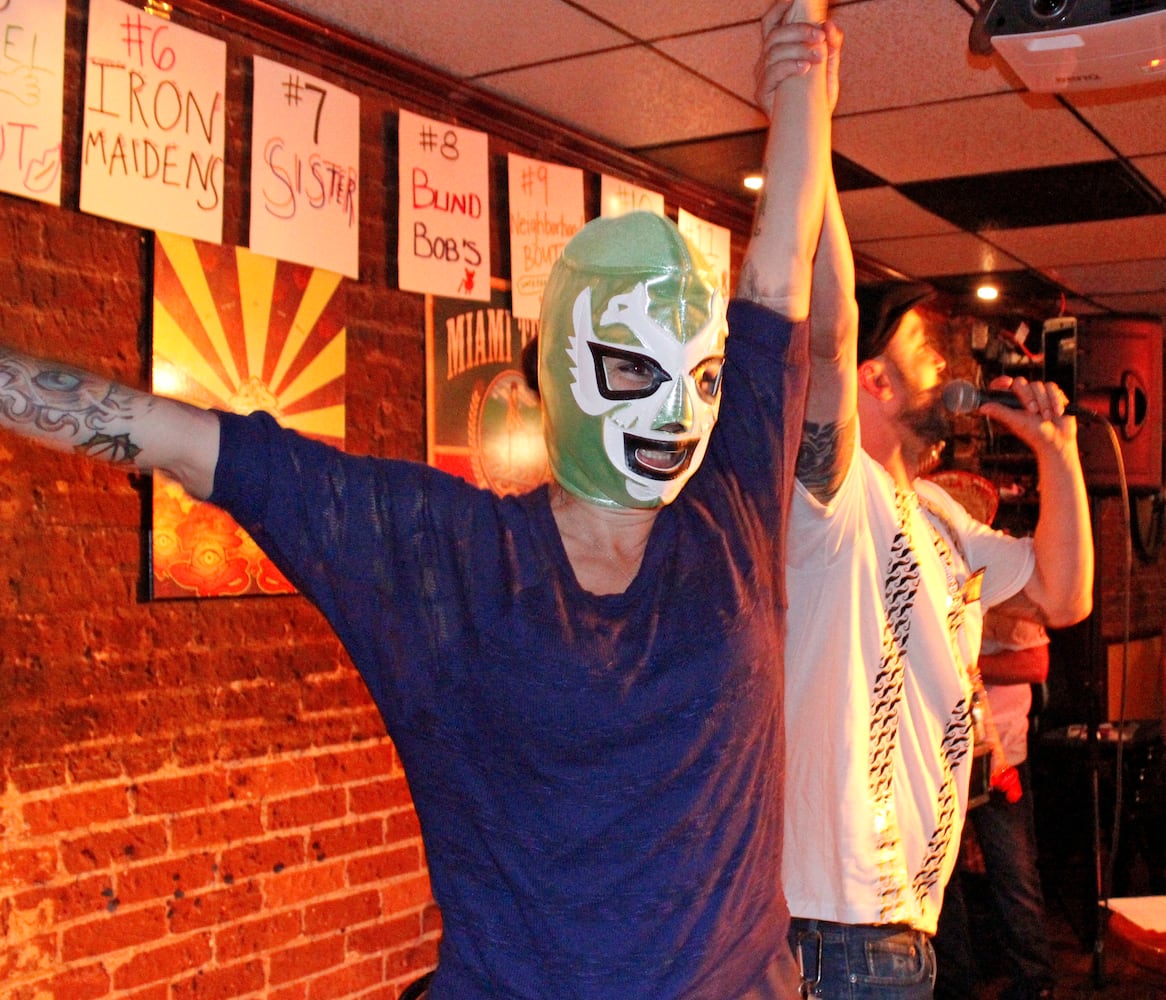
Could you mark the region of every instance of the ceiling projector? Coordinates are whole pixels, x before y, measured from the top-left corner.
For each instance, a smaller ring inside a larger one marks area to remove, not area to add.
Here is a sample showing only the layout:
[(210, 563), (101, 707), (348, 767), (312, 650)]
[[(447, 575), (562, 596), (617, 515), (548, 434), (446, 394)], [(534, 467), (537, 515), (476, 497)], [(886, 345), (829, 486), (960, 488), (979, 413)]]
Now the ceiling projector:
[(1166, 80), (1166, 0), (983, 0), (972, 24), (968, 43), (972, 52), (983, 56), (997, 51), (1031, 91), (1053, 92), (1123, 87)]

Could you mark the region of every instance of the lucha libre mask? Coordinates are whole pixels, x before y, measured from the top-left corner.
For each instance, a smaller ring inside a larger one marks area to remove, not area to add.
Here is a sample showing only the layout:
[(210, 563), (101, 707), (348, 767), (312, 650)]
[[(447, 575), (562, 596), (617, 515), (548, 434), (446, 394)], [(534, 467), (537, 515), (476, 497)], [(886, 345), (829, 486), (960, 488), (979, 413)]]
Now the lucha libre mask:
[(671, 502), (700, 464), (717, 417), (726, 326), (724, 303), (712, 271), (670, 221), (649, 212), (591, 221), (568, 244), (552, 271), (544, 292), (540, 334), (538, 383), (543, 402), (544, 433), (552, 474), (565, 489), (579, 497), (609, 507), (651, 508)]

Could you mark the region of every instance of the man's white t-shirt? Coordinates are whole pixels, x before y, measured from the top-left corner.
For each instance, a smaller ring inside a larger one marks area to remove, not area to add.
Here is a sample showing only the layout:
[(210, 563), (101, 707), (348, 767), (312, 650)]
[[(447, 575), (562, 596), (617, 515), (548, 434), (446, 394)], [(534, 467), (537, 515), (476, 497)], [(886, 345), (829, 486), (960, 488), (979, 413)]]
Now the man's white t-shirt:
[(837, 495), (825, 507), (796, 483), (789, 526), (787, 580), (790, 603), (786, 661), (786, 794), (783, 880), (792, 916), (854, 924), (904, 924), (934, 934), (944, 887), (955, 863), (967, 802), (971, 746), (968, 666), (979, 654), (983, 610), (1022, 590), (1034, 567), (1031, 540), (1011, 538), (976, 521), (933, 481), (915, 480), (915, 492), (898, 493), (888, 472), (856, 446), (856, 456)]

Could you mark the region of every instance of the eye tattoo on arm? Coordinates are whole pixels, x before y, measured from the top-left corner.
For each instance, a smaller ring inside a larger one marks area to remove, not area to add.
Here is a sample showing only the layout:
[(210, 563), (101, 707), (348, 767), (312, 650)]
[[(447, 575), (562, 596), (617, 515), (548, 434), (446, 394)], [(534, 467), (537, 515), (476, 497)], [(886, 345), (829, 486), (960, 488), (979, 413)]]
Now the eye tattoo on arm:
[(847, 461), (854, 445), (856, 434), (856, 418), (852, 416), (841, 422), (818, 423), (806, 421), (803, 426), (803, 433), (796, 466), (796, 477), (813, 496), (822, 503), (828, 502), (839, 490), (847, 468)]

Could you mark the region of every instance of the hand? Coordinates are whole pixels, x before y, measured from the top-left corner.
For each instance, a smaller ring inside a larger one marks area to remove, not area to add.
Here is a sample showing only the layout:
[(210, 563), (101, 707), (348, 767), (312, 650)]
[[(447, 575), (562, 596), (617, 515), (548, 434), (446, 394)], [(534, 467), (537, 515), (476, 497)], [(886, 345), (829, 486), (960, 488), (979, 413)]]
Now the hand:
[(1041, 446), (1052, 446), (1060, 450), (1076, 440), (1076, 418), (1065, 414), (1068, 401), (1062, 390), (1054, 383), (1002, 376), (992, 380), (988, 388), (1011, 391), (1023, 406), (1021, 410), (1012, 409), (1001, 404), (988, 402), (982, 405), (981, 412), (1000, 423), (1036, 451)]
[(819, 25), (804, 21), (794, 21), (793, 0), (779, 0), (762, 19), (763, 42), (755, 73), (757, 84), (754, 98), (767, 114), (772, 106), (774, 89), (785, 79), (807, 73), (813, 65), (826, 60), (828, 105), (832, 112), (838, 97), (838, 64), (843, 35), (833, 20)]

